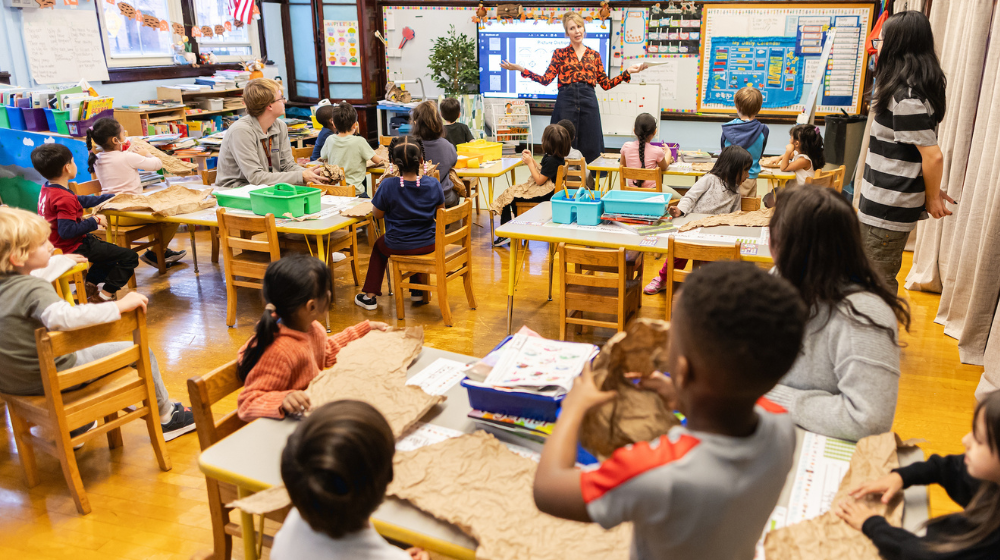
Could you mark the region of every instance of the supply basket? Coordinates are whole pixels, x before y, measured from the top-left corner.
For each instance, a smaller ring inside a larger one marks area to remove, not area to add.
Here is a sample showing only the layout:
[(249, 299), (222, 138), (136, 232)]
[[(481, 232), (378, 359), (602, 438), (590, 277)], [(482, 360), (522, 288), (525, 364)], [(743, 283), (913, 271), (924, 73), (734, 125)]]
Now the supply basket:
[(67, 135), (69, 134), (67, 123), (69, 112), (68, 110), (55, 110), (47, 108), (44, 109), (49, 131), (51, 131)]
[[(605, 194), (603, 198), (605, 212), (615, 214), (629, 214), (654, 216), (658, 217), (665, 215), (667, 206), (672, 197), (671, 193), (652, 191), (646, 192), (613, 190)], [(660, 201), (654, 201), (649, 199), (660, 199)]]
[(251, 191), (250, 195), (251, 209), (257, 215), (273, 214), (277, 217), (283, 216), (287, 213), (295, 217), (320, 211), (322, 190), (310, 187), (297, 186), (281, 183), (271, 187), (267, 187)]
[(592, 191), (595, 200), (591, 200), (590, 195), (584, 188), (574, 190), (565, 190), (555, 194), (551, 199), (552, 215), (553, 222), (560, 224), (569, 224), (575, 222), (580, 225), (595, 226), (601, 224), (601, 217), (605, 210), (602, 195), (596, 191)]

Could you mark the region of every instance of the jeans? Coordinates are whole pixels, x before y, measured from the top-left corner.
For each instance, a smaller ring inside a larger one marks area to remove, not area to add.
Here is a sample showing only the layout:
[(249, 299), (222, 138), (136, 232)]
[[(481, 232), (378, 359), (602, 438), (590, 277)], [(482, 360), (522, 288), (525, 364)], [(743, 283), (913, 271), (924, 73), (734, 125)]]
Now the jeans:
[[(91, 347), (79, 350), (75, 353), (76, 357), (76, 366), (96, 361), (117, 352), (130, 348), (134, 344), (130, 342), (109, 342), (95, 345)], [(153, 381), (158, 409), (161, 417), (171, 412), (173, 405), (169, 398), (167, 390), (162, 381), (157, 361), (151, 350), (149, 354), (150, 362), (150, 374)], [(88, 383), (84, 383), (66, 390), (73, 390), (81, 388)]]
[(890, 230), (861, 223), (861, 234), (864, 251), (874, 266), (876, 272), (883, 278), (893, 294), (898, 292), (898, 284), (896, 278), (901, 267), (902, 255), (910, 232)]

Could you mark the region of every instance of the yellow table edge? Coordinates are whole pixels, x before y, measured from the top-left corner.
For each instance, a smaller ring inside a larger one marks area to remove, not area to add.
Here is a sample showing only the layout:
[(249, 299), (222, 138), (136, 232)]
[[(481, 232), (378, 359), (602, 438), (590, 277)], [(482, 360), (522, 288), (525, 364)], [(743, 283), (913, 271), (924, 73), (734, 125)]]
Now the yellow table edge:
[[(172, 216), (156, 216), (147, 212), (104, 210), (105, 214), (116, 217), (125, 217), (143, 220), (167, 223), (176, 223), (203, 226), (218, 227), (218, 220), (210, 220), (185, 218), (188, 214), (180, 214)], [(277, 231), (283, 233), (291, 233), (316, 236), (329, 234), (359, 222), (357, 218), (344, 217), (345, 221), (330, 228), (322, 229), (309, 229), (291, 226), (292, 223), (308, 223), (306, 222), (293, 222), (277, 226)], [(276, 216), (276, 220), (285, 218)]]

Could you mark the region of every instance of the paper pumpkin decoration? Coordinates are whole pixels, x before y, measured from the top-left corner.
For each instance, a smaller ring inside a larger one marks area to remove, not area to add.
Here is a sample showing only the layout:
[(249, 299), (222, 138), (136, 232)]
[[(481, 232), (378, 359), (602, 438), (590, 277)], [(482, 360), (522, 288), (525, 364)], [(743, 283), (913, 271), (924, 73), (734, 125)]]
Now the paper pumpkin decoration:
[(173, 33), (177, 35), (184, 36), (185, 34), (185, 29), (183, 25), (179, 23), (173, 22), (172, 25), (172, 29)]
[(170, 30), (169, 23), (165, 20), (160, 20), (159, 25), (159, 30), (162, 32), (166, 32)]
[(125, 18), (130, 19), (134, 19), (136, 16), (136, 12), (135, 8), (131, 5), (127, 3), (123, 2), (119, 2), (117, 5), (121, 13)]
[(229, 32), (232, 31), (232, 24), (230, 21), (226, 21), (223, 25), (225, 31)]
[(114, 5), (115, 3), (115, 1), (113, 0), (106, 0), (107, 3)]
[(38, 4), (40, 8), (50, 8), (54, 9), (55, 4), (55, 0), (35, 0), (37, 4)]
[(201, 26), (201, 33), (203, 37), (210, 38), (214, 37), (214, 34), (211, 26)]
[(62, 0), (64, 1), (64, 5), (73, 6), (78, 6), (78, 0)]
[(224, 26), (220, 24), (221, 25), (215, 25), (214, 28), (214, 33), (216, 36), (220, 36), (224, 34), (226, 30), (225, 30)]
[(252, 17), (255, 17), (260, 16), (260, 11), (255, 1), (252, 6)]
[(141, 21), (142, 25), (154, 29), (159, 29), (160, 25), (160, 20), (154, 16), (150, 15), (144, 15)]
[(202, 35), (201, 29), (197, 26), (192, 26), (191, 31), (191, 36), (194, 37), (201, 37)]

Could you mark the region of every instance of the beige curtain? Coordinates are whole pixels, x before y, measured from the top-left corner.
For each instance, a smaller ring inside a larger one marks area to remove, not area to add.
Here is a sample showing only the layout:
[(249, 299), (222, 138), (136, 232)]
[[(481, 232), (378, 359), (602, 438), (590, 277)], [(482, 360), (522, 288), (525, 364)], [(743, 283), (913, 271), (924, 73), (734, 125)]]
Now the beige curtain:
[[(957, 201), (963, 202), (963, 190), (972, 142), (972, 128), (975, 123), (988, 35), (993, 7), (993, 0), (937, 0), (932, 3), (930, 17), (935, 36), (935, 45), (948, 80), (946, 116), (938, 128), (939, 144), (944, 154), (944, 166), (941, 188)], [(953, 243), (958, 211), (951, 207), (955, 215), (938, 220), (934, 219), (922, 220), (917, 227), (913, 264), (907, 276), (905, 286), (908, 290), (942, 292), (942, 278), (951, 265), (954, 256), (949, 249)], [(969, 40), (977, 36), (983, 40)]]

